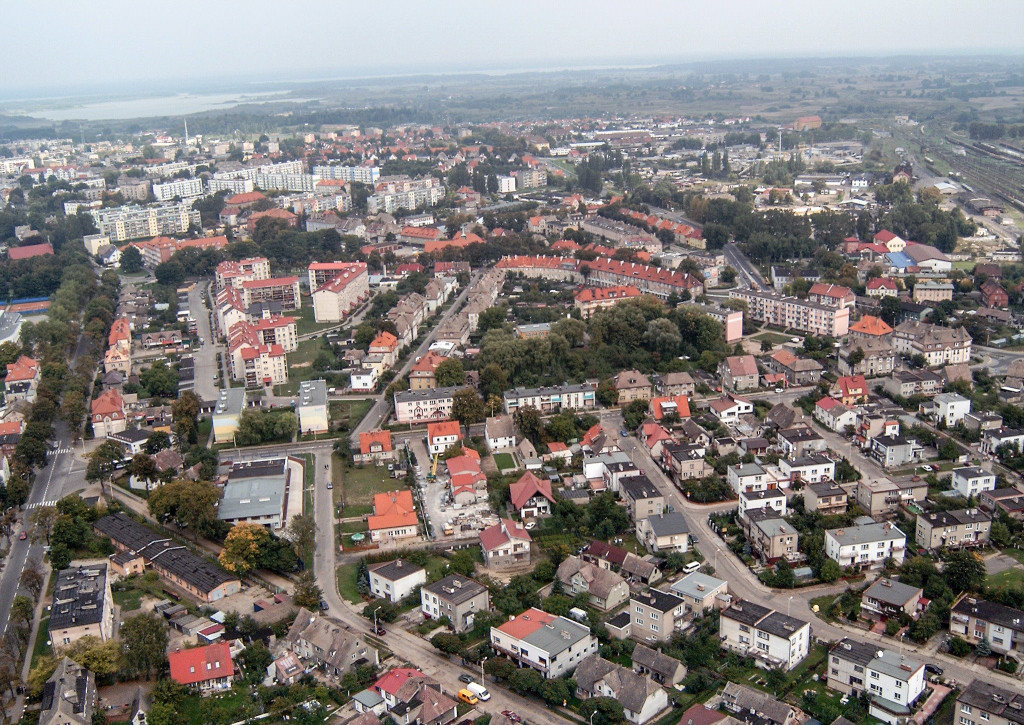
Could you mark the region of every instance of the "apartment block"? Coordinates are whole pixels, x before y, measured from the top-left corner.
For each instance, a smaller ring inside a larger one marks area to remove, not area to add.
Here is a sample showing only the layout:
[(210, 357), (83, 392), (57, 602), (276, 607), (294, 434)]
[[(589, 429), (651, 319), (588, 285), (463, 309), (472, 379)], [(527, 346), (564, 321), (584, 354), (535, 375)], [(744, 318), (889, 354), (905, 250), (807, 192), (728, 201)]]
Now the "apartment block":
[(721, 612), (719, 634), (724, 648), (737, 652), (744, 656), (753, 656), (760, 666), (767, 668), (780, 667), (788, 672), (800, 663), (809, 652), (810, 632), (809, 623), (780, 613), (752, 602), (738, 601)]
[(742, 289), (730, 291), (730, 298), (744, 300), (748, 306), (747, 314), (751, 319), (794, 329), (817, 336), (829, 336), (837, 338), (846, 335), (849, 328), (850, 307), (833, 307), (793, 297), (786, 297), (772, 291), (750, 290)]

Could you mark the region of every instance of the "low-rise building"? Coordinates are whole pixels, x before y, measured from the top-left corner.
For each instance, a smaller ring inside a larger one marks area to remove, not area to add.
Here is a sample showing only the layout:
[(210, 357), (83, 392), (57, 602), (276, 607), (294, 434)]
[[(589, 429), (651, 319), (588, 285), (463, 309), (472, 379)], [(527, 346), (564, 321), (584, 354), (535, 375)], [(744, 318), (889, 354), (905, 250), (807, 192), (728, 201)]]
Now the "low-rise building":
[(852, 340), (839, 349), (838, 368), (841, 375), (862, 375), (866, 377), (874, 377), (890, 375), (895, 370), (896, 356), (891, 343), (888, 338), (881, 339), (868, 337)]
[(835, 475), (835, 462), (821, 453), (793, 458), (784, 458), (779, 461), (779, 468), (785, 480), (778, 485), (792, 484), (798, 482), (805, 484), (814, 484), (834, 479)]
[(295, 408), (298, 420), (298, 427), (300, 434), (329, 432), (328, 402), (326, 381), (322, 380), (300, 381)]
[(861, 595), (861, 613), (866, 616), (878, 618), (887, 618), (893, 616), (905, 616), (915, 619), (924, 610), (923, 591), (920, 587), (912, 586), (887, 577), (878, 577)]
[(275, 459), (234, 463), (228, 476), (217, 511), (218, 519), (232, 525), (243, 523), (254, 523), (276, 531), (287, 525), (287, 501), (289, 494), (295, 495), (292, 479), (294, 474), (302, 482), (305, 462), (300, 458), (287, 457)]
[(971, 410), (971, 400), (957, 393), (942, 393), (935, 396), (933, 400), (935, 421), (943, 423), (948, 428), (952, 428), (963, 422), (965, 417)]
[(636, 522), (636, 536), (650, 553), (669, 552), (685, 553), (689, 548), (689, 531), (684, 516), (679, 512), (672, 512), (640, 519)]
[(395, 456), (390, 430), (374, 430), (360, 433), (359, 437), (360, 451), (356, 462), (361, 464), (372, 463), (379, 465), (380, 463), (393, 460)]
[(485, 437), (489, 451), (493, 452), (513, 448), (517, 445), (517, 436), (514, 421), (510, 415), (505, 414), (486, 418), (485, 423)]
[(718, 374), (722, 381), (723, 388), (739, 391), (758, 388), (759, 374), (756, 359), (752, 355), (728, 356), (718, 365)]
[(845, 694), (856, 697), (866, 693), (869, 701), (869, 714), (891, 725), (906, 722), (912, 712), (911, 707), (925, 689), (925, 672), (924, 665), (901, 654), (887, 650), (880, 650), (872, 643), (865, 643), (845, 638), (830, 650), (827, 672), (827, 683), (829, 687)]
[(648, 647), (641, 643), (636, 643), (632, 655), (631, 663), (634, 671), (638, 673), (647, 675), (660, 684), (667, 686), (673, 686), (679, 684), (686, 675), (687, 668), (680, 660), (665, 654), (658, 650)]
[(492, 627), (490, 635), (491, 646), (497, 651), (504, 654), (521, 666), (528, 666), (538, 671), (547, 679), (556, 678), (574, 671), (584, 658), (597, 652), (598, 643), (589, 628), (571, 620), (544, 612), (535, 608), (531, 608), (497, 627)]
[(461, 427), (457, 420), (448, 420), (437, 422), (427, 423), (427, 445), (428, 451), (432, 456), (444, 453), (449, 447), (459, 442), (462, 438)]
[(951, 548), (963, 548), (981, 546), (988, 544), (992, 520), (992, 516), (978, 508), (933, 512), (926, 512), (918, 515), (916, 521), (916, 541), (919, 547), (928, 549)]
[(238, 429), (241, 414), (246, 405), (246, 392), (244, 388), (226, 388), (220, 390), (213, 410), (212, 421), (214, 440), (216, 444), (230, 443), (234, 441), (234, 436)]
[(907, 356), (922, 355), (930, 367), (949, 364), (969, 363), (971, 356), (972, 338), (964, 327), (952, 328), (925, 323), (908, 321), (900, 324), (895, 328), (893, 337), (895, 353)]
[(888, 516), (896, 513), (901, 505), (914, 502), (923, 502), (927, 496), (928, 490), (927, 484), (923, 479), (918, 481), (906, 481), (898, 485), (889, 479), (874, 479), (862, 478), (856, 483), (855, 496), (856, 503), (870, 516)]
[(426, 570), (419, 566), (414, 565), (405, 560), (399, 558), (391, 561), (375, 563), (368, 566), (370, 592), (374, 597), (386, 599), (394, 603), (400, 602), (414, 593), (417, 587), (423, 586), (426, 582)]
[(320, 668), (329, 677), (338, 678), (360, 666), (376, 666), (380, 662), (377, 650), (365, 641), (362, 636), (347, 626), (326, 616), (301, 608), (287, 634), (283, 639), (287, 647), (308, 666)]
[(501, 518), (498, 523), (480, 531), (479, 536), (486, 567), (494, 569), (504, 569), (520, 567), (526, 567), (531, 562), (531, 550), (532, 540), (528, 531), (523, 525), (510, 519)]
[(917, 395), (932, 397), (939, 393), (942, 389), (942, 380), (940, 375), (929, 370), (895, 370), (883, 383), (882, 388), (891, 395), (907, 398)]
[(625, 720), (634, 725), (645, 725), (669, 706), (667, 692), (650, 678), (604, 659), (597, 653), (590, 655), (580, 662), (574, 674), (574, 679), (577, 685), (576, 695), (581, 698), (603, 697), (615, 699), (622, 707)]
[(436, 620), (447, 617), (455, 633), (461, 633), (473, 629), (476, 613), (489, 611), (489, 590), (481, 584), (464, 576), (454, 574), (421, 588), (421, 611), (426, 618)]
[(952, 607), (950, 613), (950, 632), (963, 638), (973, 645), (985, 639), (989, 642), (992, 652), (1000, 655), (1012, 653), (1019, 658), (1024, 651), (1024, 611), (994, 602), (980, 599), (964, 594)]
[[(531, 406), (544, 413), (555, 412), (565, 409), (581, 410), (594, 408), (596, 404), (596, 389), (591, 385), (585, 384), (569, 384), (536, 388), (514, 388), (503, 393), (503, 401), (506, 414), (511, 414), (522, 407)], [(649, 392), (645, 400), (650, 397)]]
[(882, 567), (886, 559), (892, 558), (898, 566), (903, 562), (906, 548), (906, 536), (900, 529), (890, 523), (879, 523), (866, 516), (861, 516), (851, 526), (825, 531), (825, 555), (843, 567), (874, 568)]
[(114, 609), (107, 564), (96, 564), (66, 567), (58, 573), (50, 609), (48, 634), (54, 650), (60, 651), (85, 636), (91, 636), (105, 642), (114, 637)]
[(720, 617), (720, 636), (723, 648), (737, 652), (744, 656), (752, 656), (760, 666), (767, 668), (779, 667), (787, 671), (791, 670), (799, 664), (809, 652), (810, 632), (809, 623), (780, 613), (752, 602), (738, 601), (722, 611)]
[(434, 421), (450, 419), (451, 415), (454, 395), (461, 388), (449, 387), (420, 390), (411, 390), (394, 393), (394, 406), (396, 422), (413, 424)]
[(951, 478), (952, 488), (965, 498), (977, 497), (983, 492), (996, 490), (996, 475), (979, 467), (970, 466), (953, 469)]
[(557, 572), (557, 578), (572, 596), (585, 593), (591, 606), (602, 611), (614, 610), (629, 598), (629, 586), (623, 578), (609, 569), (603, 568), (574, 556), (569, 556), (560, 563)]
[(642, 475), (623, 479), (620, 483), (620, 491), (626, 503), (626, 507), (631, 519), (635, 522), (640, 519), (663, 514), (665, 509), (665, 499), (661, 493), (646, 476)]
[(815, 511), (825, 516), (845, 513), (848, 507), (849, 495), (843, 487), (833, 481), (825, 481), (809, 485), (803, 489), (805, 511)]
[(509, 486), (510, 501), (513, 507), (523, 519), (550, 515), (554, 500), (550, 480), (539, 478), (528, 470), (519, 480)]
[(774, 487), (774, 482), (760, 465), (756, 463), (742, 463), (729, 467), (727, 479), (734, 493), (763, 491), (770, 487)]
[(781, 489), (775, 488), (754, 491), (740, 491), (738, 498), (737, 516), (741, 521), (746, 518), (748, 512), (757, 511), (766, 511), (771, 512), (778, 518), (784, 517), (787, 513), (787, 501), (785, 493)]
[(784, 374), (789, 385), (793, 386), (816, 385), (821, 378), (822, 368), (821, 364), (812, 359), (798, 357), (787, 349), (783, 348), (771, 354), (765, 361), (766, 367), (775, 372)]
[(198, 691), (202, 696), (230, 689), (234, 680), (235, 670), (228, 642), (221, 641), (205, 646), (171, 652), (167, 657), (171, 679), (177, 683)]
[(884, 468), (889, 469), (919, 462), (923, 454), (923, 447), (916, 440), (908, 439), (898, 436), (888, 435), (890, 436), (879, 436), (871, 440), (870, 455)]
[(636, 400), (650, 400), (652, 387), (650, 379), (645, 375), (636, 370), (628, 370), (618, 373), (613, 379), (613, 386), (618, 395), (617, 404), (623, 407)]
[(95, 677), (92, 672), (67, 657), (63, 657), (58, 663), (53, 673), (45, 682), (41, 696), (38, 721), (39, 725), (92, 725), (96, 699)]
[(963, 691), (958, 694), (956, 711), (957, 721), (960, 725), (1019, 725), (1022, 719), (1021, 714), (1024, 710), (1024, 692), (1003, 687), (983, 679), (974, 679)]
[(670, 586), (671, 591), (683, 599), (688, 610), (698, 615), (703, 614), (712, 609), (725, 609), (731, 602), (731, 597), (728, 593), (728, 582), (698, 571), (687, 575)]

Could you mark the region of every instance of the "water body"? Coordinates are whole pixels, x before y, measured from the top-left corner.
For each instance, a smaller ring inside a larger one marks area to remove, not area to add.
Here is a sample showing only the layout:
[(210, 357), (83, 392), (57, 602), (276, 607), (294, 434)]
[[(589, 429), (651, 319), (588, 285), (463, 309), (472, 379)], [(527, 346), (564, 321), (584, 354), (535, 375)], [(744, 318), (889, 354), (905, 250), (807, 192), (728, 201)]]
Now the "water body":
[(301, 102), (310, 99), (296, 99), (288, 97), (284, 91), (272, 92), (203, 94), (182, 94), (137, 98), (115, 99), (102, 101), (88, 102), (83, 99), (36, 99), (7, 102), (0, 104), (0, 109), (8, 113), (55, 121), (80, 120), (90, 121), (119, 120), (165, 116), (180, 116), (214, 110), (226, 110), (242, 104), (281, 101)]

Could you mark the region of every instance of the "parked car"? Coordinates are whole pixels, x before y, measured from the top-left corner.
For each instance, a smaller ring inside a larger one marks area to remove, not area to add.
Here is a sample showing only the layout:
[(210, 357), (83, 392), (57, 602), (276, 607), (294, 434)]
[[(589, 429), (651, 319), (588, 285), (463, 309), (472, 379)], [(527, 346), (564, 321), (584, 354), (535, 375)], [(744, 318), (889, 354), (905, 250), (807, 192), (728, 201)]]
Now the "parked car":
[(23, 530), (20, 534), (19, 537), (20, 540), (26, 540), (27, 538), (27, 532)]
[(925, 671), (934, 675), (939, 676), (943, 675), (943, 669), (935, 664), (929, 663), (925, 663)]
[(326, 611), (330, 608), (327, 602), (323, 600), (321, 600), (319, 604), (319, 607), (321, 611)]
[(474, 682), (473, 677), (468, 674), (462, 674), (458, 678), (460, 682), (468, 684)]
[(382, 625), (377, 625), (376, 628), (371, 627), (372, 633), (378, 636), (383, 636), (386, 634), (386, 630)]
[(506, 711), (502, 711), (502, 716), (503, 715), (512, 722), (515, 723), (520, 722), (520, 718), (514, 711), (508, 710), (504, 710)]

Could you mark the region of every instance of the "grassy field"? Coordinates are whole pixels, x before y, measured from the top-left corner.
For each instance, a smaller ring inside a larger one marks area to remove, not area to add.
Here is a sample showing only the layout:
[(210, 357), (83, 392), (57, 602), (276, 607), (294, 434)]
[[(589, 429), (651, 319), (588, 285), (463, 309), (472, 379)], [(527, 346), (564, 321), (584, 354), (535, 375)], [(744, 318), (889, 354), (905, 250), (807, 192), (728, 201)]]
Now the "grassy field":
[(986, 583), (990, 586), (998, 588), (1009, 586), (1017, 586), (1024, 585), (1024, 551), (1013, 548), (1002, 549), (1003, 554), (1016, 560), (1018, 565), (995, 574), (989, 575), (986, 579)]
[(762, 332), (752, 336), (751, 339), (762, 340), (767, 340), (775, 345), (783, 344), (791, 341), (791, 336), (773, 332)]
[(312, 363), (321, 350), (321, 342), (316, 337), (298, 342), (297, 349), (287, 355), (288, 375), (289, 382), (284, 385), (280, 385), (275, 388), (276, 395), (287, 396), (295, 396), (300, 382), (321, 376), (319, 372), (313, 369)]
[(516, 466), (515, 460), (511, 454), (507, 453), (498, 453), (493, 456), (495, 464), (499, 470), (510, 470), (515, 468)]
[[(33, 668), (38, 658), (52, 653), (51, 647), (47, 644), (48, 640), (48, 629), (50, 618), (49, 616), (45, 616), (40, 619), (36, 640), (31, 655), (31, 661)], [(57, 578), (53, 577), (54, 581)]]
[(341, 429), (350, 430), (357, 426), (373, 405), (373, 401), (369, 399), (361, 400), (337, 400), (329, 402), (329, 419), (332, 424), (343, 423), (347, 426)]
[(296, 326), (296, 335), (304, 335), (321, 331), (322, 330), (337, 327), (341, 324), (336, 322), (326, 323), (319, 323), (315, 322), (312, 300), (311, 296), (303, 295), (301, 303), (302, 305), (300, 311), (288, 313), (292, 316), (297, 317)]
[(341, 466), (339, 461), (335, 459), (334, 468), (334, 479), (335, 490), (340, 489), (340, 499), (344, 504), (344, 516), (366, 515), (372, 512), (372, 502), (374, 494), (402, 488), (401, 482), (388, 476), (388, 472), (385, 467), (366, 466), (362, 467)]
[(356, 584), (356, 578), (357, 562), (351, 562), (338, 567), (337, 572), (337, 576), (338, 590), (341, 597), (350, 602), (354, 603), (358, 603), (362, 602), (362, 598), (359, 593)]
[(112, 592), (113, 601), (120, 607), (122, 612), (138, 610), (141, 606), (141, 601), (143, 594), (140, 590), (135, 589), (131, 589), (126, 591), (116, 591)]
[(367, 521), (359, 520), (357, 521), (349, 521), (341, 523), (341, 532), (344, 534), (359, 533), (368, 531), (368, 526)]

